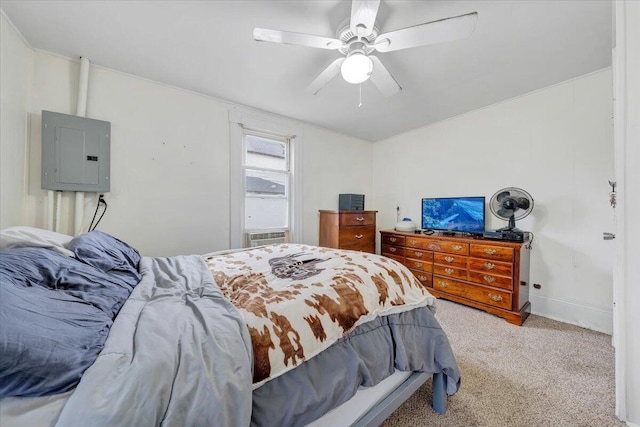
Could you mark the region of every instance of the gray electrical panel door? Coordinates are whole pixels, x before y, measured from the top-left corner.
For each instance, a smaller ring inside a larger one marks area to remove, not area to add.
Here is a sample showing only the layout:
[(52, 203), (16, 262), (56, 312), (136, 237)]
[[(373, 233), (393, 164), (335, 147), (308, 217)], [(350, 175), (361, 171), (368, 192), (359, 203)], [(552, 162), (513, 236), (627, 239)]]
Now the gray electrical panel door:
[(110, 122), (46, 111), (42, 111), (42, 188), (50, 190), (94, 192), (108, 192), (110, 188)]

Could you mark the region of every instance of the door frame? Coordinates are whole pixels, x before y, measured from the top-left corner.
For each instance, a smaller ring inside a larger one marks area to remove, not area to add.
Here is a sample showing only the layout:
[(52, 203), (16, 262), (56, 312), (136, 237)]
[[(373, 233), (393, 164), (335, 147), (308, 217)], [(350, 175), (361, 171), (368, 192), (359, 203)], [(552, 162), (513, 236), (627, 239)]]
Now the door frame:
[(633, 359), (639, 357), (640, 341), (640, 331), (636, 326), (640, 319), (640, 266), (637, 261), (640, 257), (640, 222), (637, 218), (640, 206), (640, 2), (629, 0), (618, 0), (614, 2), (615, 44), (613, 59), (614, 85), (614, 159), (618, 198), (615, 212), (616, 220), (615, 260), (613, 280), (613, 343), (615, 347), (616, 415), (630, 425), (640, 424), (640, 409), (627, 403), (640, 401), (640, 370), (633, 365)]

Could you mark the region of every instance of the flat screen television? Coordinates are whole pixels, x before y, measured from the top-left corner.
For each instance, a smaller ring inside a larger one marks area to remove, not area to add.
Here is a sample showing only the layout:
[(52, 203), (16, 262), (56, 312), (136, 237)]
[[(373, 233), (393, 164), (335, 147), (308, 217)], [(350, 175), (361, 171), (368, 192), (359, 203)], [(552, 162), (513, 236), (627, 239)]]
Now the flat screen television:
[(485, 225), (485, 197), (460, 197), (438, 198), (422, 198), (422, 218), (421, 225), (422, 229), (455, 232), (483, 232)]

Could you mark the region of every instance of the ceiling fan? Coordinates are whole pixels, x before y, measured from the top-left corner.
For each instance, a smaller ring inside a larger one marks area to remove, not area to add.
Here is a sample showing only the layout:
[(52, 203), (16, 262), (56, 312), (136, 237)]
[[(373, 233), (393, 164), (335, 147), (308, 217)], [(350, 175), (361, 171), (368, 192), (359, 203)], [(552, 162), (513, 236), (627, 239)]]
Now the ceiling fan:
[(477, 12), (442, 19), (380, 34), (375, 26), (380, 0), (353, 0), (350, 21), (338, 30), (335, 38), (292, 32), (260, 28), (254, 28), (254, 40), (334, 50), (339, 51), (343, 56), (333, 61), (306, 89), (315, 95), (340, 72), (347, 82), (355, 84), (361, 83), (370, 78), (376, 87), (386, 96), (392, 96), (402, 89), (377, 56), (373, 55), (375, 51), (382, 53), (465, 38), (470, 36), (474, 29), (477, 19)]

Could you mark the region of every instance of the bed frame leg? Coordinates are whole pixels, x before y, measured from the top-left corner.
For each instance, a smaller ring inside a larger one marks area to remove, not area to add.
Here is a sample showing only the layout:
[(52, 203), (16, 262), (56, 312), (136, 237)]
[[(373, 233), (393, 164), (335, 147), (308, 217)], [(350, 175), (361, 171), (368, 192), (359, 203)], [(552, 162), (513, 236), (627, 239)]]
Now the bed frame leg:
[(433, 391), (433, 409), (438, 413), (443, 415), (446, 411), (447, 400), (446, 385), (446, 375), (442, 372), (433, 374), (433, 381), (432, 385)]

